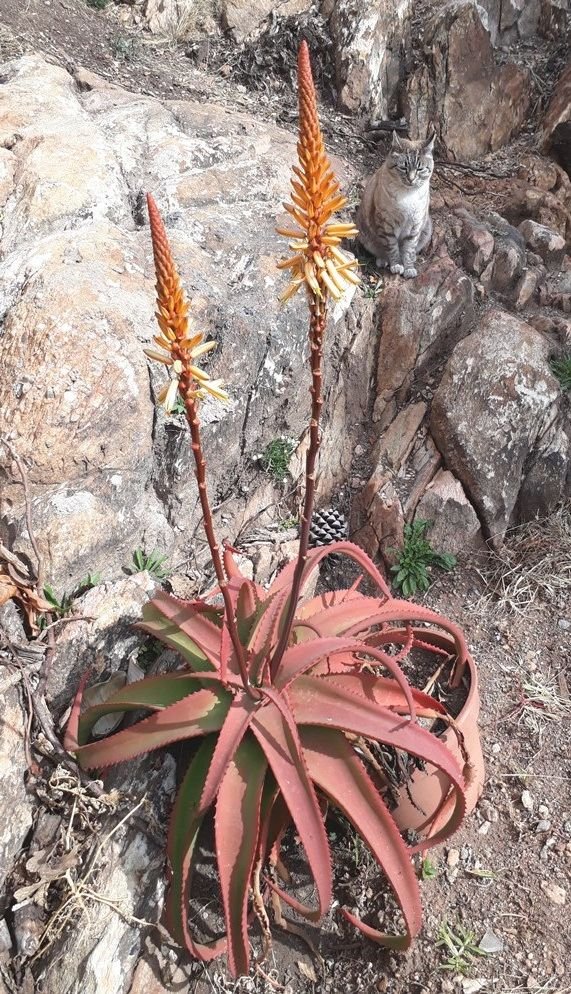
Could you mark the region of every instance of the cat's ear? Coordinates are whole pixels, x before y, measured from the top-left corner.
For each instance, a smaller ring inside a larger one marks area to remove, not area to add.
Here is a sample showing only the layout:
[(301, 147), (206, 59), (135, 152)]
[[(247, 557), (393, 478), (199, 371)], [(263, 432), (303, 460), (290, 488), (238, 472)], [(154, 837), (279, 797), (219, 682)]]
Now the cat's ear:
[(402, 151), (404, 147), (401, 139), (396, 130), (393, 130), (392, 135), (392, 149), (398, 151)]
[(431, 127), (427, 135), (427, 138), (423, 146), (423, 152), (426, 154), (432, 154), (433, 152), (436, 136), (435, 130)]

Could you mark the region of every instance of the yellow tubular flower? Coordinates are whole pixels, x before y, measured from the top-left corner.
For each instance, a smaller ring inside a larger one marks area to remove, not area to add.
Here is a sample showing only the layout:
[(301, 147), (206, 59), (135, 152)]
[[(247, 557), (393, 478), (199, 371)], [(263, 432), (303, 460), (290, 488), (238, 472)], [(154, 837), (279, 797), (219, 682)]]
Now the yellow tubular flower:
[(353, 224), (337, 221), (329, 222), (333, 215), (347, 204), (346, 198), (339, 193), (340, 187), (326, 154), (319, 123), (315, 90), (312, 76), (307, 42), (302, 41), (299, 49), (298, 66), (299, 114), (298, 166), (293, 167), (291, 203), (282, 205), (298, 227), (278, 227), (276, 232), (290, 239), (289, 247), (295, 255), (279, 262), (277, 268), (290, 270), (290, 282), (279, 298), (283, 302), (292, 297), (303, 284), (313, 298), (326, 298), (327, 294), (338, 300), (351, 284), (359, 284), (359, 279), (353, 271), (357, 266), (357, 261), (344, 256), (337, 247), (343, 238), (356, 236), (358, 232)]
[(143, 350), (148, 357), (169, 367), (170, 379), (158, 395), (158, 400), (169, 414), (173, 410), (179, 391), (184, 400), (192, 401), (210, 395), (223, 402), (228, 402), (229, 398), (223, 387), (222, 380), (211, 380), (208, 374), (196, 366), (196, 360), (216, 347), (215, 341), (205, 342), (203, 333), (192, 333), (189, 326), (189, 305), (185, 299), (179, 276), (174, 263), (164, 225), (153, 197), (147, 193), (147, 199), (156, 276), (157, 304), (156, 316), (161, 333), (152, 339), (159, 349), (147, 348)]

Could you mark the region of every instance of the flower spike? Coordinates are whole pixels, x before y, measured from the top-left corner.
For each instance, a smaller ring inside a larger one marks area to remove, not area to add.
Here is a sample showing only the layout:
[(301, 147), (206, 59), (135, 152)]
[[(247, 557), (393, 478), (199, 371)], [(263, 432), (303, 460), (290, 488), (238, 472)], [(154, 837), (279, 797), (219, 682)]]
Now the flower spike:
[(315, 89), (313, 81), (307, 43), (302, 41), (299, 49), (298, 66), (299, 114), (298, 166), (293, 167), (291, 202), (284, 204), (284, 208), (299, 228), (289, 227), (276, 228), (277, 232), (290, 239), (289, 247), (295, 255), (278, 263), (278, 268), (290, 269), (290, 282), (279, 299), (284, 302), (294, 295), (304, 283), (313, 299), (324, 299), (329, 295), (338, 300), (349, 286), (360, 282), (354, 272), (358, 262), (337, 249), (343, 237), (354, 237), (359, 233), (353, 224), (342, 222), (329, 223), (332, 216), (346, 205), (346, 198), (340, 194), (340, 186), (326, 154), (319, 122)]
[(179, 391), (185, 401), (195, 401), (209, 394), (223, 402), (228, 402), (229, 397), (223, 389), (221, 380), (211, 380), (208, 374), (196, 366), (196, 359), (216, 347), (216, 342), (203, 342), (203, 333), (191, 334), (189, 326), (189, 308), (171, 252), (163, 222), (153, 197), (147, 193), (147, 199), (156, 276), (157, 304), (156, 316), (161, 334), (155, 337), (154, 341), (158, 348), (148, 348), (144, 350), (148, 357), (169, 367), (170, 379), (159, 394), (158, 399), (168, 413), (173, 410)]

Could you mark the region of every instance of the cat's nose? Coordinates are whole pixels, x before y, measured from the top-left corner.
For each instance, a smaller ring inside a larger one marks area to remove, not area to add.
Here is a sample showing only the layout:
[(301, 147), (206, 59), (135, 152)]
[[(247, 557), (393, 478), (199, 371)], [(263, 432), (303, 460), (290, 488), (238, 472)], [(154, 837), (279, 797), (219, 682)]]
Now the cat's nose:
[(409, 173), (408, 179), (410, 185), (414, 185), (413, 184), (416, 178), (416, 171)]

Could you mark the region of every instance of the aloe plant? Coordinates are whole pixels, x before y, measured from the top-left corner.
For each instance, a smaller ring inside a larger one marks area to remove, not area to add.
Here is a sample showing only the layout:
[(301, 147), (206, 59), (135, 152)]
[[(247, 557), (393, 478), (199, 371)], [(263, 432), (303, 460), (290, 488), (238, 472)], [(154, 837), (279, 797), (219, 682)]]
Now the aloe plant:
[[(438, 649), (438, 635), (424, 625), (439, 625), (455, 643), (455, 683), (460, 680), (468, 656), (460, 629), (427, 609), (392, 597), (383, 577), (361, 549), (346, 541), (309, 551), (308, 542), (313, 507), (321, 405), (322, 348), (328, 296), (336, 298), (356, 279), (353, 262), (338, 249), (341, 238), (356, 232), (351, 224), (329, 222), (332, 214), (345, 204), (323, 148), (307, 46), (302, 42), (299, 58), (300, 120), (299, 161), (288, 211), (297, 227), (284, 229), (294, 255), (279, 265), (292, 271), (284, 300), (305, 285), (310, 313), (312, 404), (299, 554), (266, 589), (241, 575), (228, 545), (221, 549), (216, 536), (208, 497), (198, 409), (205, 392), (226, 402), (226, 390), (195, 363), (214, 346), (189, 330), (189, 313), (158, 209), (148, 196), (157, 282), (159, 335), (148, 355), (167, 366), (171, 378), (159, 396), (168, 411), (181, 396), (190, 432), (205, 530), (218, 585), (204, 598), (186, 602), (161, 591), (144, 609), (140, 628), (180, 654), (182, 669), (125, 686), (104, 702), (81, 712), (81, 687), (74, 703), (64, 742), (85, 769), (102, 768), (184, 740), (201, 740), (181, 782), (171, 818), (168, 841), (170, 878), (165, 920), (173, 937), (199, 959), (210, 960), (226, 949), (232, 975), (247, 974), (250, 965), (249, 922), (256, 915), (267, 929), (266, 902), (271, 895), (312, 921), (320, 920), (332, 901), (332, 868), (324, 814), (324, 798), (343, 812), (384, 872), (402, 910), (405, 927), (403, 935), (384, 934), (342, 907), (343, 916), (369, 938), (395, 948), (406, 948), (421, 926), (421, 904), (411, 855), (447, 838), (461, 822), (465, 807), (463, 772), (444, 743), (417, 720), (446, 717), (442, 705), (409, 685), (399, 664), (416, 647)], [(429, 840), (410, 846), (403, 841), (368, 762), (369, 745), (378, 741), (438, 768), (450, 784), (445, 826)], [(208, 943), (197, 939), (188, 917), (200, 827), (211, 813), (214, 817), (215, 847), (226, 933)], [(296, 828), (315, 886), (315, 906), (304, 905), (277, 880), (283, 835), (290, 824)], [(376, 595), (364, 595), (356, 585), (311, 598), (308, 586), (323, 557), (333, 551), (350, 558), (377, 589)], [(97, 741), (89, 741), (95, 723), (108, 713), (145, 711), (135, 724)]]

